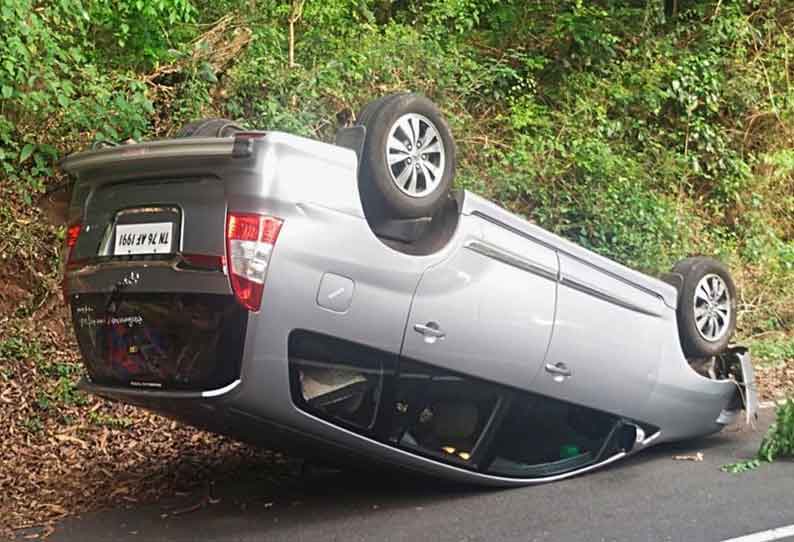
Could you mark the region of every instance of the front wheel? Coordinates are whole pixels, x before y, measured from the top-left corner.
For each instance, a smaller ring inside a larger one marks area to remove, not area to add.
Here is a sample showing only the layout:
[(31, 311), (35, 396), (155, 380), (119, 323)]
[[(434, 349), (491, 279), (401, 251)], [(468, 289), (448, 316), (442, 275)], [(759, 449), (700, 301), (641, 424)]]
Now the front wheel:
[(726, 349), (735, 331), (736, 325), (736, 289), (733, 280), (724, 264), (711, 258), (693, 257), (678, 262), (673, 269), (673, 273), (679, 274), (683, 279), (678, 305), (677, 318), (682, 349), (688, 358), (703, 359), (718, 355)]
[(181, 127), (175, 136), (176, 138), (199, 137), (216, 137), (220, 138), (233, 136), (237, 132), (244, 130), (232, 120), (221, 118), (207, 118), (193, 121)]

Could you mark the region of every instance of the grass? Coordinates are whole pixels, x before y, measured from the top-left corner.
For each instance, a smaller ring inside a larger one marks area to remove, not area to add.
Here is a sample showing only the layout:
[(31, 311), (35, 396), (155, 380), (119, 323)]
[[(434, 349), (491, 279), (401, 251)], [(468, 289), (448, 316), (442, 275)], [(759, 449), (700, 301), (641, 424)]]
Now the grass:
[(0, 340), (0, 362), (7, 363), (30, 360), (38, 364), (42, 362), (43, 358), (43, 354), (40, 342), (25, 337), (19, 329), (10, 328), (8, 338)]
[(101, 427), (106, 427), (112, 429), (129, 429), (134, 423), (131, 418), (122, 416), (114, 416), (94, 411), (89, 413), (88, 419), (91, 424)]
[(784, 365), (787, 363), (794, 363), (794, 339), (788, 337), (781, 333), (780, 335), (764, 339), (755, 339), (750, 342), (750, 348), (753, 358), (757, 365), (761, 366), (776, 367)]

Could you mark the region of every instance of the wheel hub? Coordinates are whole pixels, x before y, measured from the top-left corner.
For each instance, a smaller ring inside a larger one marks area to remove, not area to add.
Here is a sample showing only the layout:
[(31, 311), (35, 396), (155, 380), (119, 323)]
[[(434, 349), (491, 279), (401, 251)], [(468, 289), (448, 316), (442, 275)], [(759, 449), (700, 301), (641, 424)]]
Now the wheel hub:
[(722, 277), (715, 274), (708, 274), (699, 281), (695, 289), (694, 300), (694, 313), (696, 328), (700, 336), (707, 341), (715, 342), (723, 338), (730, 328), (731, 310), (731, 298), (726, 284)]
[(446, 149), (435, 124), (423, 115), (409, 113), (398, 118), (392, 126), (387, 139), (385, 158), (392, 181), (401, 192), (411, 197), (423, 197), (432, 193), (440, 186), (446, 162)]

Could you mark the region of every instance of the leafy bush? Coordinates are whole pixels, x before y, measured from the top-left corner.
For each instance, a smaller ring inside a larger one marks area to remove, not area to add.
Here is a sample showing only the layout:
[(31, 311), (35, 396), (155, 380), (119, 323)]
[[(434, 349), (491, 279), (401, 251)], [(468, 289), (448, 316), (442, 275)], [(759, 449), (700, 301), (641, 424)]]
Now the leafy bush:
[(89, 12), (80, 0), (62, 0), (35, 7), (31, 0), (5, 1), (0, 11), (0, 25), (3, 29), (4, 39), (0, 41), (0, 94), (2, 101), (0, 112), (0, 170), (27, 201), (31, 202), (31, 195), (44, 190), (47, 179), (53, 177), (53, 163), (76, 143), (94, 138), (106, 139), (140, 138), (147, 131), (152, 105), (146, 97), (145, 86), (127, 71), (109, 72), (94, 61), (97, 54), (90, 39)]
[(794, 457), (794, 399), (788, 399), (786, 402), (778, 406), (776, 410), (776, 420), (770, 427), (761, 444), (758, 454), (758, 458), (767, 462), (771, 462), (778, 458), (789, 457)]
[[(59, 0), (42, 4), (29, 0), (5, 0), (0, 11), (4, 37), (0, 45), (0, 171), (4, 176), (3, 196), (30, 204), (38, 194), (63, 182), (53, 165), (61, 156), (96, 141), (169, 135), (195, 117), (226, 116), (252, 127), (285, 130), (330, 141), (339, 125), (352, 123), (364, 103), (389, 91), (421, 91), (439, 103), (450, 121), (459, 145), (458, 186), (477, 190), (550, 229), (620, 261), (653, 272), (666, 270), (675, 259), (695, 253), (720, 255), (739, 269), (740, 286), (757, 304), (741, 322), (743, 332), (786, 330), (794, 325), (794, 304), (771, 292), (792, 292), (794, 265), (794, 149), (790, 127), (794, 121), (791, 15), (785, 0), (771, 0), (753, 7), (745, 3), (686, 2), (676, 17), (664, 14), (661, 3), (491, 0), (433, 0), (428, 2), (364, 0), (297, 1), (205, 0)], [(226, 21), (223, 32), (251, 31), (251, 42), (223, 66), (208, 63), (212, 46), (196, 38), (214, 30), (219, 20)], [(289, 65), (288, 17), (298, 3), (304, 7), (294, 26), (295, 67)], [(19, 228), (14, 214), (1, 214), (4, 227)]]
[(616, 53), (615, 46), (621, 40), (612, 31), (610, 23), (611, 14), (605, 9), (595, 5), (587, 5), (581, 0), (575, 0), (575, 2), (563, 2), (572, 4), (569, 9), (564, 11), (557, 16), (553, 30), (553, 36), (565, 45), (564, 60), (579, 68), (586, 68), (603, 65), (613, 59)]
[(794, 458), (794, 399), (790, 398), (777, 406), (775, 422), (772, 423), (762, 441), (756, 457), (749, 460), (723, 466), (722, 470), (726, 472), (735, 473), (745, 472), (757, 468), (764, 462), (770, 463), (781, 458)]
[(97, 39), (101, 44), (110, 48), (111, 55), (107, 58), (108, 63), (135, 66), (144, 66), (153, 64), (164, 57), (171, 44), (170, 34), (174, 28), (179, 28), (179, 24), (193, 22), (197, 12), (189, 0), (93, 0), (90, 4), (89, 18), (95, 31), (99, 33)]

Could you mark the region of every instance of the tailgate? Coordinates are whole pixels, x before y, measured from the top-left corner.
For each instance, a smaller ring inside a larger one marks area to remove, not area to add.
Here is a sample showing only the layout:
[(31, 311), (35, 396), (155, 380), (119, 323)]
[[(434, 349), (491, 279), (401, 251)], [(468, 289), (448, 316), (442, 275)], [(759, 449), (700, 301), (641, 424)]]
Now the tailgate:
[(234, 139), (193, 140), (157, 142), (81, 153), (68, 158), (62, 167), (77, 177), (70, 208), (70, 227), (77, 232), (67, 250), (64, 290), (71, 308), (74, 331), (92, 382), (103, 385), (152, 387), (173, 390), (207, 391), (222, 388), (239, 379), (248, 314), (234, 297), (226, 270), (226, 219), (230, 196), (229, 184), (239, 190), (258, 185), (261, 177), (249, 153), (236, 153)]

